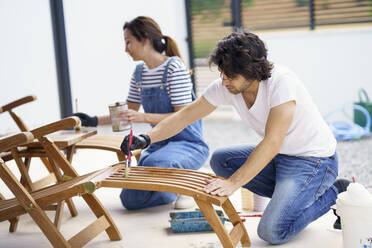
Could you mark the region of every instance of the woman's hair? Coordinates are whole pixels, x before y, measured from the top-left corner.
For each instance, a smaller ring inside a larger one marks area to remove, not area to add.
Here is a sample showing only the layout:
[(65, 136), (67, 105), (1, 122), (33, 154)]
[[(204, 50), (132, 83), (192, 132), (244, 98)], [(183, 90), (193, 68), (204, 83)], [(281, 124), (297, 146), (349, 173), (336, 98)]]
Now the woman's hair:
[(209, 57), (209, 65), (214, 64), (229, 78), (234, 78), (239, 74), (248, 80), (256, 80), (260, 81), (268, 79), (271, 75), (271, 71), (273, 68), (273, 64), (267, 60), (267, 50), (262, 40), (260, 40), (258, 36), (252, 33), (246, 32), (233, 32), (218, 42), (217, 46)]
[(175, 41), (170, 37), (162, 34), (161, 30), (159, 26), (152, 18), (144, 16), (140, 16), (129, 22), (125, 22), (124, 27), (123, 25), (123, 30), (127, 29), (130, 30), (134, 37), (139, 41), (141, 41), (146, 38), (150, 40), (153, 47), (157, 52), (161, 53), (165, 51), (166, 56), (177, 56), (182, 59), (180, 54), (179, 49)]

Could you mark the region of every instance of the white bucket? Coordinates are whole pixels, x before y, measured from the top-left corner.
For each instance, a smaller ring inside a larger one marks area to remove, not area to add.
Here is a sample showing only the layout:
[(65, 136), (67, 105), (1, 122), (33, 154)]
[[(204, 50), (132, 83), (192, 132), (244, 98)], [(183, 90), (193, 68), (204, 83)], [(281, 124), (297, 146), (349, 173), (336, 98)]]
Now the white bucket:
[(343, 236), (343, 248), (372, 248), (372, 206), (360, 206), (341, 203), (343, 202), (337, 199), (336, 203), (337, 207), (336, 213), (341, 217), (341, 224)]

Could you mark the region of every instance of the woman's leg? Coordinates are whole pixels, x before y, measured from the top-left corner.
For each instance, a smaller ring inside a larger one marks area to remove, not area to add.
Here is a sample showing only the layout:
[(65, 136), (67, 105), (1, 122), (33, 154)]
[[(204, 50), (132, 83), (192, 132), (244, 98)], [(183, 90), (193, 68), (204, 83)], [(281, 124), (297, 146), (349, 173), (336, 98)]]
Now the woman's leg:
[[(164, 146), (150, 153), (147, 151), (139, 162), (139, 166), (170, 168), (174, 168), (191, 169), (196, 170), (200, 168), (208, 157), (208, 148), (194, 143), (183, 141), (178, 141), (174, 142), (170, 142)], [(123, 206), (129, 210), (140, 209), (164, 204), (168, 204), (172, 202), (176, 199), (177, 194), (165, 192), (133, 190), (123, 189), (120, 196)]]
[(296, 157), (283, 155), (278, 155), (273, 159), (276, 169), (276, 183), (274, 193), (270, 202), (266, 208), (258, 227), (258, 235), (266, 241), (272, 244), (281, 244), (286, 242), (294, 237), (310, 223), (329, 211), (331, 205), (335, 204), (337, 196), (337, 190), (333, 185), (337, 175), (337, 156), (330, 158)]

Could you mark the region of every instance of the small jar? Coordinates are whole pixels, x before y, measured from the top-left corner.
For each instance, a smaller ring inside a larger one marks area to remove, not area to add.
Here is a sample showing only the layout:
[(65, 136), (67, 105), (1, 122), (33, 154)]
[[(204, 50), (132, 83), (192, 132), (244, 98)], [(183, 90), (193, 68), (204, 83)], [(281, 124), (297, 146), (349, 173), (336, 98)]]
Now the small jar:
[(114, 132), (118, 132), (125, 131), (131, 129), (131, 123), (128, 122), (128, 120), (123, 119), (124, 112), (128, 110), (128, 105), (124, 102), (117, 102), (114, 104), (109, 105), (109, 109), (112, 125), (112, 129)]

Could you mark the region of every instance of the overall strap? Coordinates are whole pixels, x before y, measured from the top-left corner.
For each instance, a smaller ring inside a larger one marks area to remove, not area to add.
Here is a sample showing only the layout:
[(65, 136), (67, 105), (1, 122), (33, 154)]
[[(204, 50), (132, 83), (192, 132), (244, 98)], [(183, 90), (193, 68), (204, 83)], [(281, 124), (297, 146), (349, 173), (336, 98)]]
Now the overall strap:
[(137, 65), (135, 71), (135, 82), (138, 87), (141, 88), (142, 82), (142, 72), (144, 63), (143, 62), (138, 64)]
[(165, 84), (166, 84), (167, 80), (168, 72), (169, 65), (175, 60), (179, 57), (176, 56), (172, 56), (168, 61), (165, 67), (162, 79), (162, 83)]

